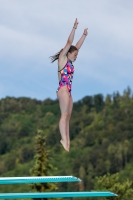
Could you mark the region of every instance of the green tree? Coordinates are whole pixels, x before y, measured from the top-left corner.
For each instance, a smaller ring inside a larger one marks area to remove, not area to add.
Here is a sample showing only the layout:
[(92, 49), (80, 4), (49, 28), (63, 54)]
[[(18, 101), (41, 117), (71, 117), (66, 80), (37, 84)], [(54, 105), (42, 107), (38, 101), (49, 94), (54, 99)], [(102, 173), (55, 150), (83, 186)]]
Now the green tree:
[(126, 200), (133, 199), (133, 194), (132, 181), (129, 181), (128, 179), (124, 182), (123, 183), (119, 181), (119, 173), (118, 173), (111, 175), (109, 173), (103, 176), (97, 177), (96, 178), (95, 190), (105, 191), (109, 191), (114, 193), (118, 195), (117, 197), (105, 197), (100, 200), (112, 200), (110, 199), (114, 200), (116, 199), (117, 200)]
[[(56, 170), (50, 163), (50, 159), (51, 159), (47, 150), (46, 149), (46, 137), (44, 136), (44, 132), (42, 130), (38, 130), (37, 132), (37, 136), (35, 137), (36, 145), (36, 153), (34, 157), (35, 161), (35, 163), (34, 167), (30, 170), (30, 174), (33, 176), (49, 176), (51, 175), (51, 171)], [(41, 192), (45, 192), (56, 191), (58, 189), (55, 183), (34, 183), (36, 184), (31, 184), (31, 187), (32, 191)]]
[(125, 162), (125, 166), (127, 163), (127, 158), (128, 152), (130, 148), (130, 144), (128, 140), (125, 140), (123, 146), (124, 156)]
[(79, 182), (79, 189), (80, 191), (84, 191), (85, 189), (84, 181), (86, 174), (85, 170), (83, 166), (80, 166), (79, 171), (79, 176), (82, 180), (83, 181)]
[(103, 95), (101, 94), (96, 94), (98, 95), (94, 95), (94, 103), (96, 111), (96, 112), (100, 112), (103, 108), (104, 106)]

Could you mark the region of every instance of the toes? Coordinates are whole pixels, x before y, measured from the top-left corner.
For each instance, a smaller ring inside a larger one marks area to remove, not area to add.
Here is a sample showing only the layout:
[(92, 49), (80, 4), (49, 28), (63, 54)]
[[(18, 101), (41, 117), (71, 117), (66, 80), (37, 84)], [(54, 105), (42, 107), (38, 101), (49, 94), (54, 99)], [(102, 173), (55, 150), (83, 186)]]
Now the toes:
[(67, 143), (68, 142), (64, 142), (66, 141), (61, 139), (60, 142), (63, 146), (66, 151), (70, 151), (69, 150)]

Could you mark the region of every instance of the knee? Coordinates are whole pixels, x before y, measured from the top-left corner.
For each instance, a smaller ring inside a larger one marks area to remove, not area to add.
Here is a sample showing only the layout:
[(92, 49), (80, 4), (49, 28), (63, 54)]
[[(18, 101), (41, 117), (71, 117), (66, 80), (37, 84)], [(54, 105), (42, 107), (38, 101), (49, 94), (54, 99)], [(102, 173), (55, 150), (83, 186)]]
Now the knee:
[(62, 119), (66, 120), (70, 120), (70, 116), (71, 117), (69, 113), (63, 113), (61, 116)]

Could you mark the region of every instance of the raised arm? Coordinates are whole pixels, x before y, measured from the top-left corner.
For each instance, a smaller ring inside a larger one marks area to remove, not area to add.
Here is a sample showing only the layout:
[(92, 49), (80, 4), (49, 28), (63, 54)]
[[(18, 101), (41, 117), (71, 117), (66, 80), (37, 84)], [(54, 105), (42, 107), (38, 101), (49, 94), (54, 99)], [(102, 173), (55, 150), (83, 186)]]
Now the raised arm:
[(79, 41), (77, 42), (76, 46), (78, 50), (79, 50), (83, 43), (85, 39), (88, 34), (87, 28), (88, 29), (87, 27), (84, 31), (84, 32)]
[(76, 17), (76, 19), (74, 25), (70, 34), (68, 38), (67, 42), (65, 46), (60, 54), (61, 57), (66, 56), (66, 53), (67, 55), (69, 48), (70, 50), (70, 47), (72, 44), (74, 37), (75, 33), (75, 29), (76, 30), (78, 25), (78, 21)]

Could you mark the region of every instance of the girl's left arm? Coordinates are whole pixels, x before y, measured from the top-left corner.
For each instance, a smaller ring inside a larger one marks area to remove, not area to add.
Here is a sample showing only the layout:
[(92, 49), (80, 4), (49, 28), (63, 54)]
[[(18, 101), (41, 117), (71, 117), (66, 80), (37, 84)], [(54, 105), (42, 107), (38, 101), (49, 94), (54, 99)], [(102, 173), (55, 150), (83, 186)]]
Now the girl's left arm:
[(88, 33), (87, 29), (88, 29), (87, 27), (84, 31), (84, 32), (82, 36), (78, 42), (77, 42), (76, 46), (78, 50), (79, 50), (82, 45), (84, 41), (86, 36), (88, 35)]

